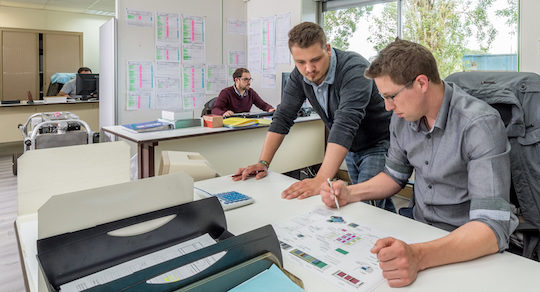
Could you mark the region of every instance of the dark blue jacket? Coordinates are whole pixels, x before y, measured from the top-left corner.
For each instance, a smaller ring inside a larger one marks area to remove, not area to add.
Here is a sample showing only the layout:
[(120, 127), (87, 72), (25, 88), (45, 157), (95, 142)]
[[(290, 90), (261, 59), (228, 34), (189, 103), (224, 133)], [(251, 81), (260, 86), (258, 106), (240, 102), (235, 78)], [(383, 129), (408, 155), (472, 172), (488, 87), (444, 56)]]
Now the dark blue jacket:
[(380, 97), (374, 82), (364, 77), (364, 71), (369, 66), (369, 62), (357, 53), (351, 52), (346, 52), (334, 49), (337, 60), (334, 83), (329, 85), (328, 94), (328, 117), (324, 112), (317, 100), (311, 85), (304, 82), (303, 77), (296, 67), (291, 73), (290, 78), (285, 87), (281, 103), (273, 117), (269, 131), (281, 134), (287, 134), (303, 103), (307, 98), (329, 130), (328, 142), (338, 144), (348, 149), (352, 152), (358, 152), (372, 147), (382, 140), (389, 141), (389, 126), (391, 114), (384, 109), (384, 100)]

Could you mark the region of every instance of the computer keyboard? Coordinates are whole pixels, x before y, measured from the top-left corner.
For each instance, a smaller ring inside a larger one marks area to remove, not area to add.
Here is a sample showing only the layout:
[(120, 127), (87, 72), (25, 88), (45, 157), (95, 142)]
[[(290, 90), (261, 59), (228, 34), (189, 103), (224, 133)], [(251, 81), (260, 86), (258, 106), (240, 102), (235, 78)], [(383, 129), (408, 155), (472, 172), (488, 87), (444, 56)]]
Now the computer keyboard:
[(223, 192), (224, 193), (211, 194), (202, 190), (198, 193), (204, 197), (208, 197), (213, 196), (217, 197), (225, 211), (233, 209), (250, 204), (254, 203), (253, 198), (244, 194), (235, 191)]

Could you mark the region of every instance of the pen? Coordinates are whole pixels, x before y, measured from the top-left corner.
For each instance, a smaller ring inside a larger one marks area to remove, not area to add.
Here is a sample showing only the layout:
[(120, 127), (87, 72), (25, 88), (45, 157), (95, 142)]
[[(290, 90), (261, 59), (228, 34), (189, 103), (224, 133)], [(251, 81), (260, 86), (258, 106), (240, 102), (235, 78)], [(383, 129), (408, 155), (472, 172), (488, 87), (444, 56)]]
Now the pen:
[[(334, 192), (334, 200), (338, 210), (340, 209), (340, 207), (336, 196)], [(327, 178), (328, 183), (330, 188), (332, 191), (333, 193), (334, 189), (333, 191), (332, 180), (331, 182), (330, 178)]]
[[(248, 176), (252, 176), (265, 171), (266, 170), (257, 170), (255, 171), (250, 173)], [(232, 175), (232, 177), (237, 177), (242, 176), (242, 173), (238, 174)]]

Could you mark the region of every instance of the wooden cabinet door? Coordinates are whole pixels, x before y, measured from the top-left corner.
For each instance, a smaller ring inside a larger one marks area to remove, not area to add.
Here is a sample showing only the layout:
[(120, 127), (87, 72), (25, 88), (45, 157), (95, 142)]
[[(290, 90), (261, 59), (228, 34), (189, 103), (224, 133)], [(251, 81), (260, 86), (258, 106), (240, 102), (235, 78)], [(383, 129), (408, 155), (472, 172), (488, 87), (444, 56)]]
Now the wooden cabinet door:
[(77, 73), (78, 68), (82, 66), (82, 33), (61, 33), (47, 32), (43, 34), (44, 75), (44, 94), (46, 92), (51, 80), (52, 75), (56, 73)]
[(4, 30), (0, 32), (1, 36), (1, 50), (2, 62), (0, 67), (2, 72), (0, 84), (0, 98), (3, 100), (14, 100), (12, 99), (26, 100), (29, 90), (35, 100), (39, 98), (39, 35), (35, 32), (29, 32)]

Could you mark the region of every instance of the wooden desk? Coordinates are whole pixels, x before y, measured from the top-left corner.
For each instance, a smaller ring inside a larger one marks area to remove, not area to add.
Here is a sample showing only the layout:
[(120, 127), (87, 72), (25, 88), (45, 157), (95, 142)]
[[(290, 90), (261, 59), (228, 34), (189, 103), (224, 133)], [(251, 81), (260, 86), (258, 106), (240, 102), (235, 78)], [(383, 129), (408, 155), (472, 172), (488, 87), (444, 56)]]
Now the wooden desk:
[(21, 151), (22, 149), (22, 145), (23, 137), (18, 128), (18, 124), (24, 124), (28, 118), (33, 114), (43, 112), (48, 112), (67, 111), (72, 113), (78, 115), (80, 119), (88, 123), (92, 130), (92, 131), (99, 132), (99, 101), (76, 101), (64, 103), (41, 103), (37, 101), (33, 104), (28, 104), (24, 101), (19, 104), (0, 104), (0, 125), (2, 125), (2, 130), (0, 136), (0, 144), (2, 143), (21, 142)]
[[(258, 160), (267, 131), (267, 126), (263, 126), (239, 129), (194, 127), (174, 130), (143, 133), (133, 133), (120, 126), (102, 127), (103, 132), (111, 134), (137, 144), (139, 178), (151, 177), (155, 175), (161, 151), (169, 150), (177, 151), (200, 152), (220, 174), (235, 173), (237, 169), (254, 163)], [(324, 157), (325, 141), (325, 126), (317, 114), (309, 117), (298, 118), (276, 154), (270, 168), (274, 171), (282, 173), (321, 163)]]

